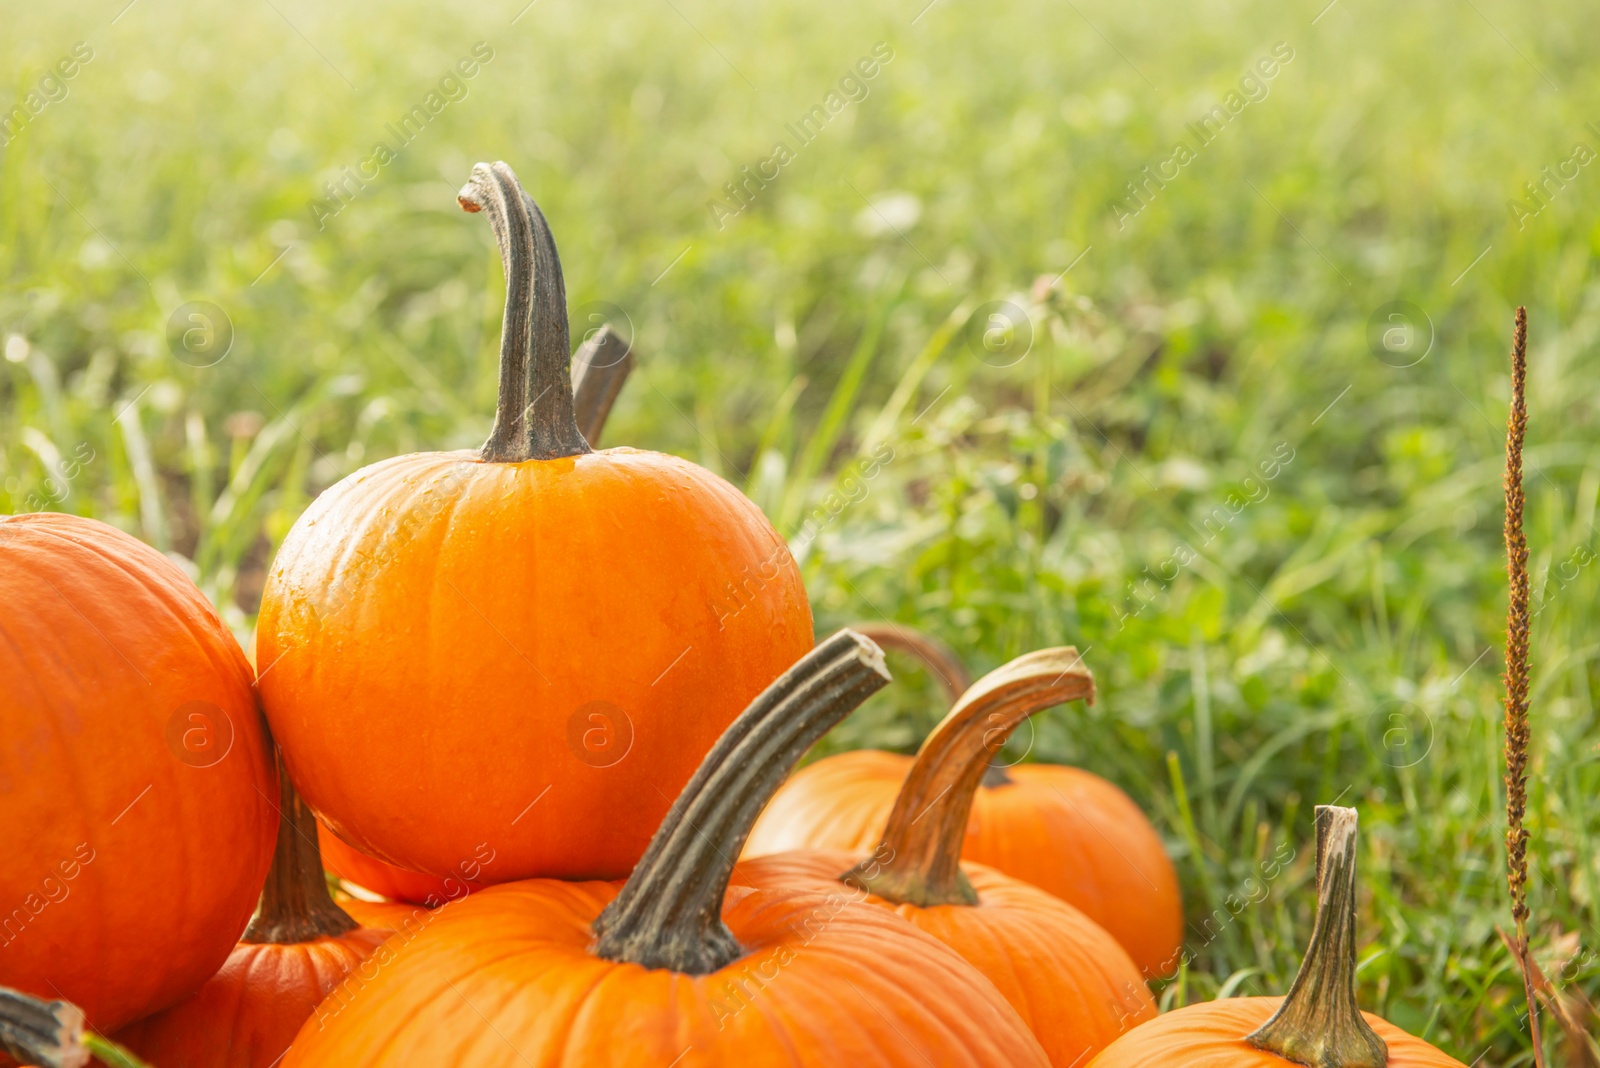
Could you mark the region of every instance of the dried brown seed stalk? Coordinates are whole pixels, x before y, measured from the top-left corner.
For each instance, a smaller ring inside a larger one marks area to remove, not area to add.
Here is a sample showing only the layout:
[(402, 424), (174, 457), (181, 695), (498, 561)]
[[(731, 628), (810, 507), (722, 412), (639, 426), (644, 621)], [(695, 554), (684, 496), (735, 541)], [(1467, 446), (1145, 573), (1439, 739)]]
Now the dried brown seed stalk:
[(1505, 750), (1506, 770), (1508, 882), (1516, 931), (1516, 951), (1523, 978), (1536, 1066), (1544, 1068), (1537, 1001), (1529, 968), (1526, 847), (1528, 835), (1525, 827), (1527, 762), (1530, 734), (1528, 718), (1529, 667), (1529, 604), (1528, 551), (1523, 526), (1523, 450), (1527, 421), (1525, 397), (1527, 320), (1525, 307), (1517, 307), (1512, 352), (1512, 395), (1507, 427), (1504, 484), (1505, 508), (1505, 537), (1509, 594), (1505, 663)]

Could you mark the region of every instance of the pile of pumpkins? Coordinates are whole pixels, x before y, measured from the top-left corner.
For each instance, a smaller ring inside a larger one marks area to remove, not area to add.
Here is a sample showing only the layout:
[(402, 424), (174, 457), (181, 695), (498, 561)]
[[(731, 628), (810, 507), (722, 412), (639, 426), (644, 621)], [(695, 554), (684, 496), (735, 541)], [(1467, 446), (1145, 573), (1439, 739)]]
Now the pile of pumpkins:
[[(0, 890), (0, 1047), (24, 1065), (149, 1064), (162, 1068), (736, 1065), (1373, 1066), (1459, 1066), (1455, 1060), (1355, 1006), (1355, 812), (1317, 810), (1318, 909), (1308, 957), (1286, 998), (1233, 998), (1158, 1015), (1146, 982), (1176, 966), (1184, 930), (1177, 878), (1149, 821), (1117, 787), (1074, 767), (994, 766), (1000, 745), (1027, 716), (1094, 696), (1093, 677), (1073, 648), (1040, 649), (971, 682), (951, 652), (910, 628), (869, 624), (817, 641), (801, 577), (783, 542), (754, 505), (720, 478), (679, 458), (627, 448), (591, 449), (598, 425), (574, 399), (564, 285), (548, 224), (505, 163), (477, 165), (459, 201), (489, 218), (507, 275), (498, 413), (483, 451), (402, 456), (361, 470), (320, 495), (287, 536), (263, 591), (254, 668), (200, 591), (163, 555), (102, 523), (50, 513), (0, 519), (0, 813), (9, 837)], [(789, 774), (822, 734), (888, 681), (883, 645), (919, 654), (948, 686), (953, 704), (915, 756), (846, 752)]]

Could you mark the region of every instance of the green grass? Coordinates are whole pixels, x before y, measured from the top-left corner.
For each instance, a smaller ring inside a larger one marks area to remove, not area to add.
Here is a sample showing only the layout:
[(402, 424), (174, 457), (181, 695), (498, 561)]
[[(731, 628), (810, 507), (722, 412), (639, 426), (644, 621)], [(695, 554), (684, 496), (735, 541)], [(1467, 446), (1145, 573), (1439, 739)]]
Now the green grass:
[[(398, 2), (345, 13), (301, 1), (246, 5), (100, 1), (10, 6), (0, 56), (19, 96), (82, 40), (95, 56), (0, 154), (0, 333), (18, 335), (0, 368), (0, 507), (54, 507), (107, 519), (181, 558), (248, 644), (265, 564), (309, 499), (361, 465), (403, 451), (476, 445), (489, 426), (502, 278), (485, 225), (458, 212), (453, 194), (477, 159), (508, 159), (543, 206), (562, 246), (572, 309), (607, 301), (631, 327), (641, 362), (606, 438), (683, 454), (741, 484), (791, 536), (836, 487), (853, 497), (802, 554), (821, 632), (868, 615), (919, 623), (985, 669), (1043, 643), (1076, 643), (1098, 676), (1101, 701), (1039, 716), (1030, 758), (1078, 762), (1122, 783), (1156, 819), (1183, 873), (1194, 962), (1160, 993), (1165, 1004), (1285, 988), (1309, 928), (1310, 808), (1338, 798), (1363, 814), (1362, 1002), (1471, 1064), (1530, 1064), (1517, 975), (1493, 928), (1507, 924), (1498, 697), (1504, 601), (1499, 482), (1512, 308), (1530, 306), (1531, 337), (1528, 529), (1535, 583), (1532, 898), (1536, 952), (1563, 984), (1600, 989), (1600, 734), (1595, 721), (1595, 510), (1600, 484), (1596, 413), (1600, 169), (1589, 163), (1520, 229), (1506, 203), (1583, 143), (1600, 151), (1596, 23), (1579, 0), (1550, 0), (1532, 21), (1506, 0), (1308, 3), (933, 5), (648, 3), (613, 13), (564, 0), (472, 6)], [(881, 40), (894, 57), (743, 212), (718, 229), (709, 204)], [(495, 56), (366, 189), (318, 231), (309, 205), (482, 40)], [(1114, 221), (1124, 190), (1280, 40), (1294, 50), (1267, 88), (1122, 229)], [(827, 745), (914, 748), (940, 708), (915, 667), (894, 661), (907, 681), (846, 722)], [(222, 306), (236, 334), (226, 359), (201, 369), (174, 360), (165, 338), (168, 315), (192, 299)], [(1415, 366), (1390, 366), (1369, 348), (1368, 319), (1397, 299), (1425, 310), (1434, 342)], [(1208, 941), (1205, 921), (1286, 843), (1300, 859)], [(1026, 311), (1032, 342), (989, 354), (981, 305), (1003, 299)], [(849, 481), (860, 457), (886, 441), (894, 454), (869, 481)], [(1234, 491), (1255, 501), (1197, 534)]]

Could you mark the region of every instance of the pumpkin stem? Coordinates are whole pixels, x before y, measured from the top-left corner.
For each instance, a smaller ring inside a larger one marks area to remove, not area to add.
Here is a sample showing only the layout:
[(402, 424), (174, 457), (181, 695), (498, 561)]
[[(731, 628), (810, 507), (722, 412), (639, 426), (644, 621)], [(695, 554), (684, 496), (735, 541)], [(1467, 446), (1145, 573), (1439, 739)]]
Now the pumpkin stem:
[(1031, 652), (1004, 665), (972, 684), (924, 742), (894, 804), (880, 846), (873, 857), (842, 875), (841, 879), (895, 903), (908, 903), (923, 907), (939, 904), (975, 905), (979, 899), (958, 865), (973, 799), (989, 761), (1013, 731), (1028, 716), (1067, 701), (1083, 699), (1093, 702), (1093, 677), (1074, 648), (1060, 647)]
[(689, 974), (706, 974), (737, 960), (743, 951), (721, 919), (721, 907), (734, 864), (757, 816), (798, 760), (825, 732), (890, 680), (880, 649), (868, 639), (846, 628), (824, 641), (780, 676), (735, 719), (710, 751), (668, 813), (627, 883), (594, 923), (596, 957)]
[(542, 213), (506, 163), (477, 163), (467, 184), (458, 192), (458, 201), (465, 212), (485, 212), (500, 249), (507, 287), (501, 342), (499, 390), (495, 422), (480, 454), (484, 462), (515, 462), (556, 459), (592, 451), (577, 427), (569, 368), (571, 358), (564, 282), (555, 243)]
[(1387, 1046), (1364, 1019), (1356, 1001), (1356, 855), (1358, 816), (1355, 809), (1321, 805), (1315, 809), (1317, 908), (1309, 947), (1298, 974), (1277, 1012), (1244, 1041), (1293, 1062), (1315, 1068), (1383, 1068), (1387, 1063)]
[(570, 373), (573, 386), (576, 422), (585, 440), (592, 446), (597, 444), (613, 405), (633, 369), (635, 361), (630, 344), (605, 324), (573, 354)]
[(82, 1044), (85, 1027), (84, 1013), (75, 1005), (65, 1001), (46, 1002), (8, 988), (0, 988), (0, 1048), (21, 1063), (45, 1066), (49, 1068), (75, 1068), (88, 1063), (89, 1055)]
[[(945, 690), (948, 700), (952, 705), (972, 684), (970, 673), (958, 655), (942, 641), (924, 632), (906, 625), (885, 621), (871, 621), (851, 625), (853, 629), (867, 636), (886, 649), (897, 649), (915, 656)], [(1007, 785), (1013, 781), (1003, 766), (989, 764), (985, 770), (981, 785), (988, 787)]]
[(113, 1068), (148, 1068), (119, 1045), (87, 1029), (82, 1009), (70, 1002), (59, 1000), (47, 1002), (9, 988), (0, 987), (0, 1050), (20, 1063), (48, 1068), (83, 1068), (94, 1055)]
[(953, 705), (972, 684), (970, 673), (961, 659), (949, 646), (939, 639), (918, 629), (902, 624), (886, 621), (869, 621), (850, 624), (851, 629), (869, 638), (884, 649), (895, 649), (909, 654), (920, 660), (945, 691), (949, 702)]
[(249, 943), (291, 944), (309, 942), (321, 937), (334, 937), (355, 929), (360, 925), (331, 899), (323, 870), (315, 817), (295, 789), (279, 750), (276, 757), (280, 789), (280, 821), (274, 854), (256, 914), (240, 939)]
[(991, 763), (985, 767), (980, 783), (981, 787), (993, 788), (1010, 784), (1014, 781), (1004, 766)]

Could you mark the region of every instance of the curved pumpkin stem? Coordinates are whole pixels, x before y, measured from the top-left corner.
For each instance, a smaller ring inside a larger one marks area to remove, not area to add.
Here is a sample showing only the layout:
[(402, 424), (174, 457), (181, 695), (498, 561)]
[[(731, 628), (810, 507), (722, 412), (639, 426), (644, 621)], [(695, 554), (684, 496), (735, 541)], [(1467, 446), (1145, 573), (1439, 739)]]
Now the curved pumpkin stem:
[(634, 366), (635, 360), (630, 343), (605, 324), (573, 354), (570, 371), (573, 390), (576, 423), (585, 440), (592, 446), (597, 445), (611, 410)]
[(310, 942), (320, 937), (335, 937), (355, 929), (360, 925), (331, 899), (323, 870), (315, 816), (295, 790), (280, 751), (276, 754), (280, 791), (280, 821), (274, 854), (256, 914), (240, 939), (250, 943), (292, 944)]
[(564, 281), (553, 237), (539, 208), (523, 190), (511, 168), (503, 162), (475, 164), (470, 181), (457, 194), (463, 211), (486, 213), (500, 249), (507, 287), (501, 342), (499, 390), (495, 422), (480, 454), (484, 462), (520, 462), (532, 459), (548, 460), (591, 452), (577, 425), (569, 371), (570, 347)]
[(689, 974), (706, 974), (736, 960), (743, 952), (721, 918), (721, 907), (735, 861), (757, 816), (798, 760), (827, 730), (890, 680), (880, 649), (868, 639), (847, 629), (825, 640), (776, 680), (738, 716), (712, 748), (667, 815), (627, 883), (594, 923), (596, 956)]
[(1047, 708), (1076, 699), (1094, 700), (1093, 677), (1074, 648), (1058, 647), (1025, 654), (990, 673), (971, 686), (924, 742), (894, 804), (876, 855), (840, 877), (890, 901), (925, 907), (938, 904), (976, 905), (978, 897), (959, 867), (960, 855), (974, 796), (990, 758), (1025, 718)]
[(973, 683), (970, 673), (961, 659), (946, 643), (931, 635), (907, 625), (886, 621), (867, 621), (849, 624), (851, 629), (869, 638), (883, 648), (903, 651), (919, 659), (943, 688), (950, 703), (954, 704)]
[(149, 1068), (120, 1045), (87, 1029), (83, 1012), (75, 1004), (59, 1000), (47, 1002), (11, 989), (0, 987), (0, 1050), (21, 1063), (49, 1068), (83, 1068), (95, 1056), (111, 1068)]
[[(945, 690), (948, 701), (953, 705), (972, 684), (971, 675), (961, 658), (944, 642), (922, 631), (907, 625), (886, 621), (870, 621), (851, 624), (851, 628), (869, 637), (886, 650), (892, 648), (911, 654), (919, 659)], [(981, 785), (988, 787), (1007, 785), (1013, 781), (1003, 766), (988, 764)]]
[(1318, 806), (1315, 811), (1317, 838), (1317, 910), (1309, 948), (1289, 992), (1276, 1014), (1244, 1041), (1294, 1062), (1314, 1068), (1383, 1068), (1387, 1063), (1387, 1045), (1367, 1024), (1358, 1007), (1355, 990), (1356, 956), (1356, 855), (1358, 816), (1353, 808)]

